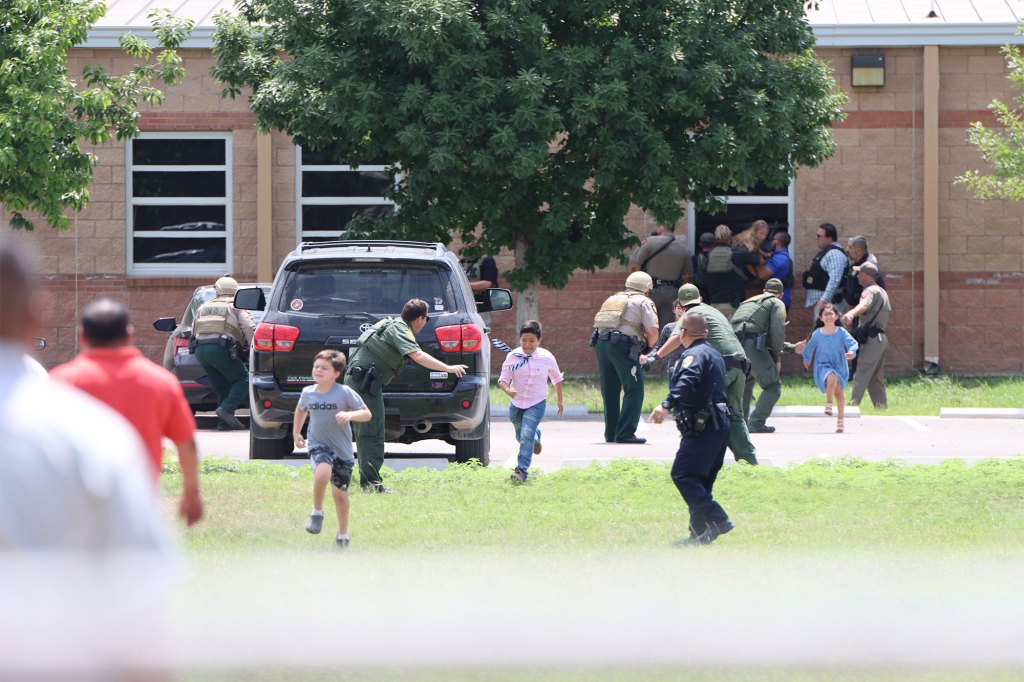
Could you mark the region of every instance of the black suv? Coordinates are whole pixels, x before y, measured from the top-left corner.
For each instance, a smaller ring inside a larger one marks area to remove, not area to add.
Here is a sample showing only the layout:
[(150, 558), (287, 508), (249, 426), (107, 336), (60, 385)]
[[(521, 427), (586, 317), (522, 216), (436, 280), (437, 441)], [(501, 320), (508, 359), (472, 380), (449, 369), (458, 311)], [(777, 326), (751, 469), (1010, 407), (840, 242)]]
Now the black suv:
[(384, 391), (386, 440), (405, 443), (439, 438), (455, 446), (454, 462), (475, 458), (485, 465), (489, 463), (490, 434), (489, 421), (490, 342), (480, 312), (510, 309), (513, 301), (507, 289), (490, 289), (475, 297), (456, 256), (440, 244), (397, 241), (340, 241), (302, 244), (284, 259), (267, 297), (259, 287), (241, 289), (235, 294), (237, 308), (266, 311), (255, 331), (250, 360), (251, 459), (278, 459), (293, 453), (291, 430), (294, 410), (302, 388), (312, 383), (311, 370), (315, 355), (323, 349), (337, 349), (349, 356), (362, 332), (384, 317), (399, 316), (406, 301), (415, 297), (428, 302), (430, 319), (416, 337), (421, 349), (448, 364), (466, 364), (469, 370), (461, 379), (444, 372), (431, 371), (411, 361)]

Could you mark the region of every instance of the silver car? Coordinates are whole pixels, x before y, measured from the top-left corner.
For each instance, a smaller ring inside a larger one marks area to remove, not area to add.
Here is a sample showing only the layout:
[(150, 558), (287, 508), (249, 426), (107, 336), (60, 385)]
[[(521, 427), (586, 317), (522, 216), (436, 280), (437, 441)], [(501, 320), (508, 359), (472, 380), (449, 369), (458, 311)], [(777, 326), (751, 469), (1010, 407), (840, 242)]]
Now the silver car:
[[(216, 409), (218, 402), (217, 396), (203, 368), (194, 354), (189, 354), (189, 344), (192, 334), (192, 325), (198, 308), (215, 297), (215, 286), (206, 285), (196, 288), (184, 312), (180, 324), (173, 317), (159, 318), (152, 325), (157, 331), (170, 332), (165, 348), (162, 365), (178, 377), (190, 406), (193, 412), (212, 411)], [(267, 294), (270, 290), (270, 284), (258, 283), (256, 284), (240, 284), (239, 287), (260, 287)], [(263, 311), (254, 310), (249, 313), (257, 324), (263, 319)], [(247, 352), (243, 357), (248, 360)]]

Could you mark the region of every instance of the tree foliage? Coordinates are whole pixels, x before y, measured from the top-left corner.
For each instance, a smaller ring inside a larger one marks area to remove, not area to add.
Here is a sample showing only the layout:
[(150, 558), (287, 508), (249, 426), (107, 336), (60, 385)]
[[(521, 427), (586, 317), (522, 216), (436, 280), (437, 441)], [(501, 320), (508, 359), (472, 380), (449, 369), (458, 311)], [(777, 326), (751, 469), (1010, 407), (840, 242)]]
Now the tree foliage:
[(834, 151), (829, 125), (842, 116), (843, 95), (837, 91), (827, 66), (812, 56), (813, 34), (804, 21), (801, 0), (245, 0), (237, 15), (218, 15), (213, 75), (226, 84), (225, 95), (238, 96), (248, 86), (250, 106), (262, 130), (278, 129), (317, 149), (337, 143), (339, 163), (358, 165), (382, 158), (393, 161), (401, 179), (389, 192), (402, 209), (378, 227), (378, 233), (449, 242), (457, 236), (474, 255), (519, 246), (516, 268), (505, 275), (517, 289), (536, 281), (561, 288), (574, 269), (601, 269), (636, 241), (622, 223), (632, 202), (667, 224), (678, 220), (688, 199), (703, 209), (718, 209), (715, 188), (787, 185), (798, 165), (815, 166)]
[(165, 84), (180, 83), (185, 72), (175, 50), (191, 32), (191, 22), (173, 17), (166, 10), (150, 14), (159, 44), (165, 48), (150, 64), (153, 49), (140, 37), (125, 33), (119, 40), (121, 49), (136, 60), (144, 60), (122, 76), (110, 75), (104, 67), (93, 64), (82, 69), (83, 89), (67, 74), (68, 50), (86, 40), (89, 27), (105, 14), (105, 4), (99, 0), (3, 0), (0, 4), (0, 201), (11, 214), (10, 223), (16, 229), (33, 229), (33, 222), (22, 214), (29, 210), (38, 212), (52, 226), (64, 229), (69, 223), (66, 209), (80, 210), (88, 201), (94, 157), (80, 149), (83, 141), (98, 145), (114, 137), (120, 140), (138, 135), (139, 103), (157, 104), (163, 100), (163, 93), (149, 84), (155, 79)]
[(989, 105), (1002, 129), (990, 129), (980, 122), (973, 123), (969, 130), (969, 141), (977, 147), (983, 160), (990, 165), (991, 173), (985, 173), (975, 170), (970, 170), (956, 180), (965, 185), (980, 199), (986, 200), (995, 198), (1017, 200), (1024, 200), (1024, 53), (1018, 48), (1008, 45), (1002, 48), (1010, 71), (1009, 80), (1023, 93), (1014, 98), (1014, 105), (1009, 105), (996, 99)]

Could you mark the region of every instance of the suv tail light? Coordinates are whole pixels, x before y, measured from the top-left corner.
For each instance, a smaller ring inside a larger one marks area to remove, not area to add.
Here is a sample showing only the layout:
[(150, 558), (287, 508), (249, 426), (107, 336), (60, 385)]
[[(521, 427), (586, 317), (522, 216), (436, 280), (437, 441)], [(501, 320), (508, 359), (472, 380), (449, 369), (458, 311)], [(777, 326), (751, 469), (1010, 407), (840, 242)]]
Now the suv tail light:
[(253, 337), (253, 344), (256, 349), (261, 351), (282, 352), (288, 352), (292, 351), (299, 336), (299, 328), (286, 325), (266, 323), (261, 322), (256, 327)]
[(189, 338), (181, 337), (175, 337), (173, 340), (173, 352), (174, 356), (183, 356), (189, 354)]
[(435, 335), (442, 350), (447, 353), (464, 352), (475, 352), (480, 350), (482, 346), (483, 335), (480, 326), (473, 324), (464, 324), (439, 327), (435, 330)]

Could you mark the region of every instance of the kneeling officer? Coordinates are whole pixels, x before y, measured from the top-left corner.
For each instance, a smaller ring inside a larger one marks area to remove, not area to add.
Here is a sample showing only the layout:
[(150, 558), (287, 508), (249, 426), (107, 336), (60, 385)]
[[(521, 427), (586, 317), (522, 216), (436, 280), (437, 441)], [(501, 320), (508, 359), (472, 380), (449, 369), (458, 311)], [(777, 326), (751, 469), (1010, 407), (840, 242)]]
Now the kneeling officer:
[(672, 479), (689, 508), (690, 537), (681, 543), (687, 545), (703, 545), (712, 543), (719, 535), (729, 532), (734, 527), (725, 511), (712, 497), (713, 484), (722, 465), (729, 436), (730, 418), (726, 403), (724, 359), (706, 342), (707, 324), (702, 313), (688, 312), (680, 321), (680, 339), (685, 349), (670, 378), (668, 398), (649, 416), (652, 423), (661, 423), (669, 412), (673, 412), (682, 437), (671, 471)]

